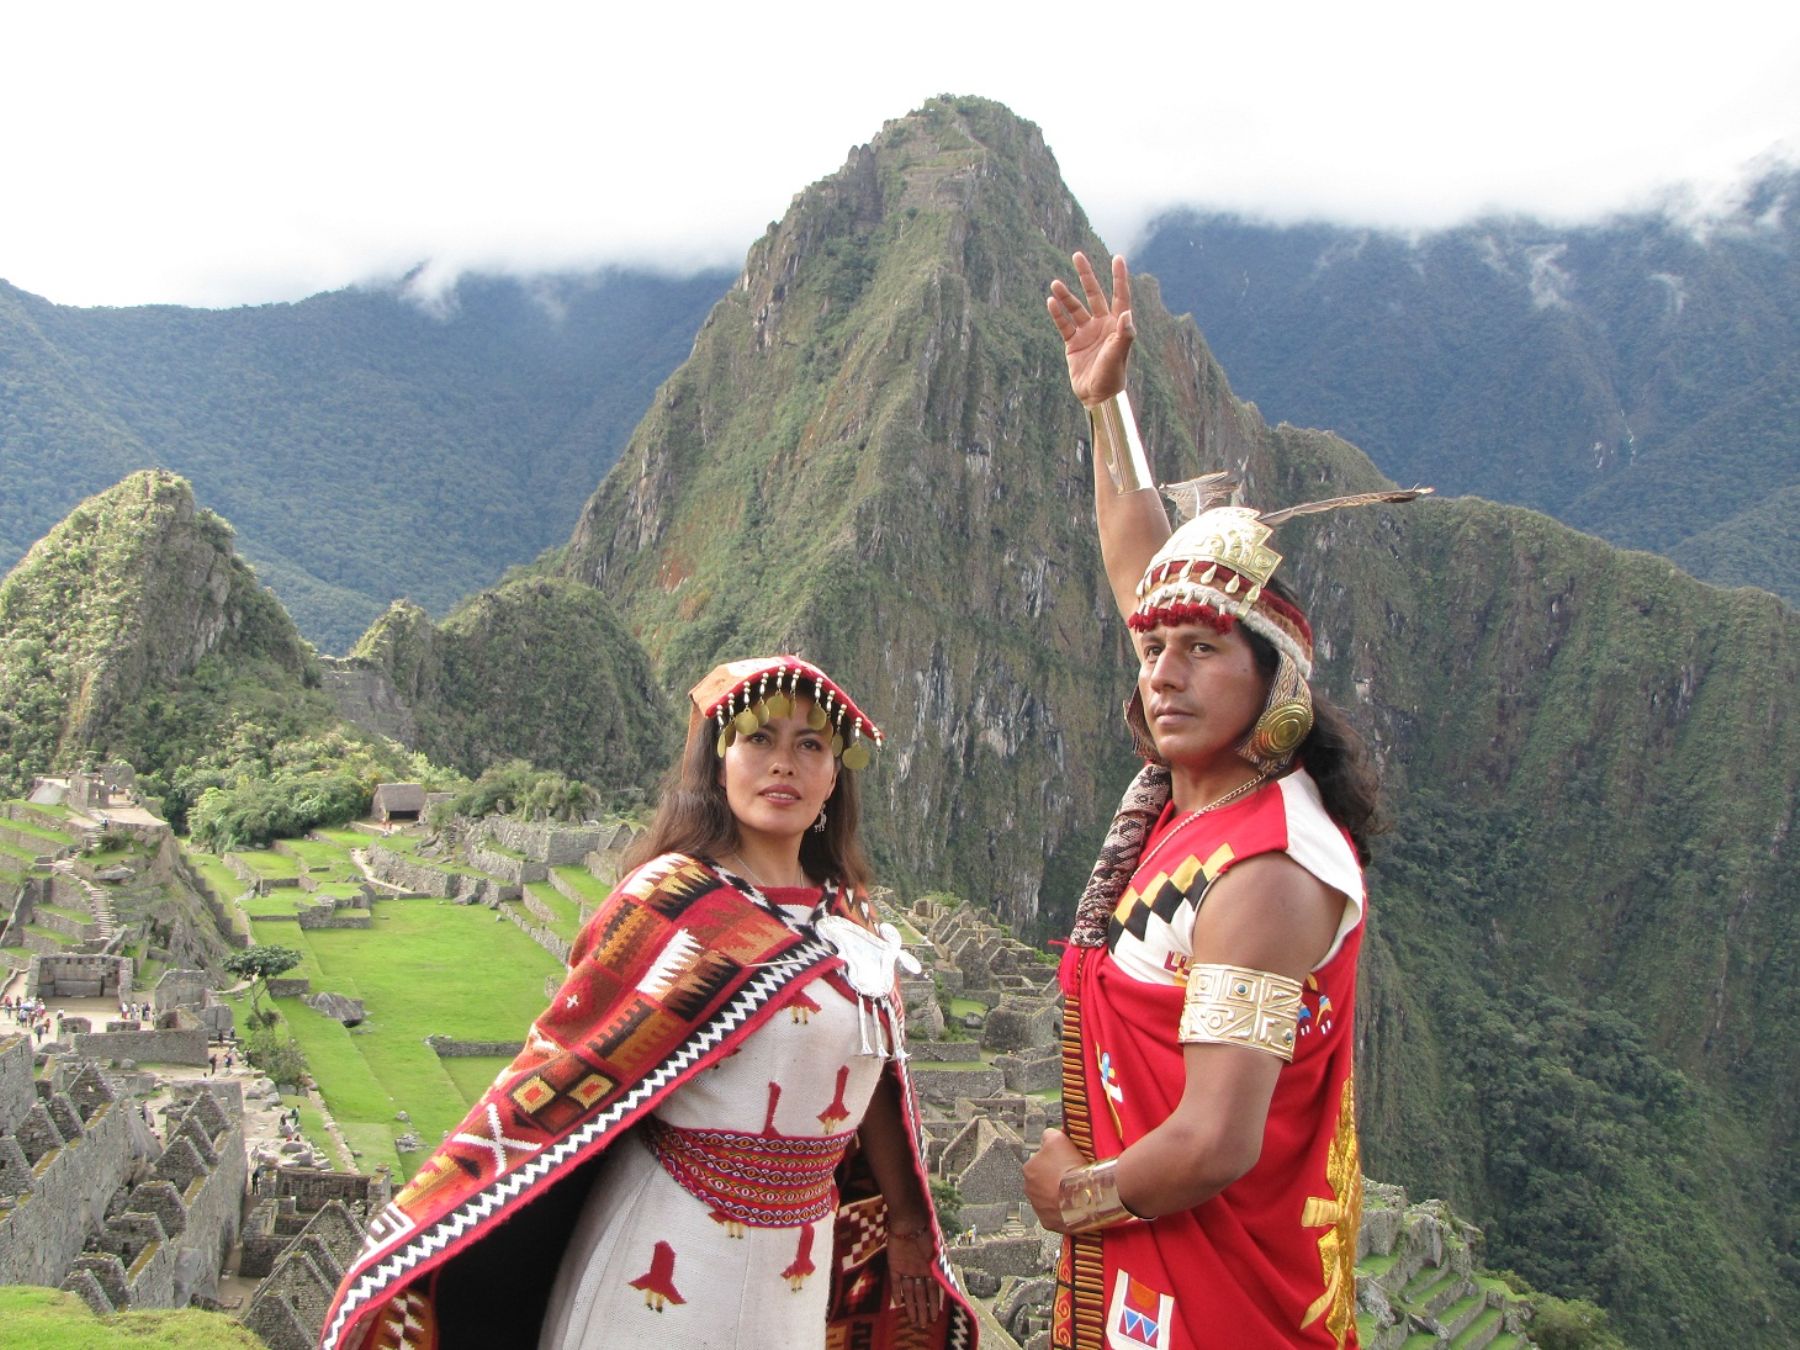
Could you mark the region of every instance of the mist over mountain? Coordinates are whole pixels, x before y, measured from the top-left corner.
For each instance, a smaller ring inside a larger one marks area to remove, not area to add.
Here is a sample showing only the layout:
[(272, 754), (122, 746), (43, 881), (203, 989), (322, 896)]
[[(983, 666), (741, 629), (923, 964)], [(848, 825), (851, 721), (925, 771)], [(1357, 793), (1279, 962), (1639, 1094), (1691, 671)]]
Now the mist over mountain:
[(342, 290), (299, 302), (218, 311), (162, 306), (90, 310), (59, 306), (0, 283), (0, 567), (9, 566), (76, 503), (143, 466), (167, 467), (190, 479), (202, 500), (235, 523), (243, 552), (314, 643), (341, 652), (398, 596), (437, 612), (568, 534), (581, 499), (606, 470), (657, 386), (689, 349), (695, 328), (728, 279), (717, 272), (682, 278), (609, 272), (522, 280), (469, 276), (426, 306), (397, 288)]
[(1392, 477), (1534, 507), (1623, 546), (1659, 551), (1703, 579), (1726, 585), (1757, 585), (1800, 602), (1800, 533), (1791, 495), (1800, 485), (1800, 171), (1782, 167), (1751, 184), (1733, 209), (1705, 220), (1645, 212), (1569, 229), (1516, 218), (1492, 220), (1411, 237), (1323, 224), (1276, 227), (1225, 215), (1177, 211), (1157, 222), (1133, 262), (1157, 275), (1173, 310), (1193, 313), (1241, 392), (1273, 419), (1333, 429), (1358, 444)]

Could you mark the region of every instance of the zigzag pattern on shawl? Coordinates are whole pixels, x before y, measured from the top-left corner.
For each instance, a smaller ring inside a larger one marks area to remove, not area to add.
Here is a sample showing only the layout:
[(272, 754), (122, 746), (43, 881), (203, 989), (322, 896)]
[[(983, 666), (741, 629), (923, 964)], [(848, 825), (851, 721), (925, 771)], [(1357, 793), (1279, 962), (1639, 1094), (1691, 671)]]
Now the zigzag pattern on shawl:
[(1108, 921), (1137, 868), (1146, 838), (1170, 797), (1171, 771), (1162, 764), (1147, 764), (1134, 778), (1123, 795), (1077, 907), (1069, 941), (1077, 947), (1099, 947), (1105, 944)]
[(575, 1156), (581, 1149), (615, 1127), (621, 1119), (655, 1096), (659, 1090), (714, 1047), (810, 965), (834, 956), (831, 947), (815, 940), (801, 943), (782, 957), (782, 968), (767, 970), (753, 978), (693, 1037), (618, 1101), (560, 1141), (496, 1181), (365, 1272), (345, 1296), (334, 1321), (322, 1337), (321, 1350), (337, 1350), (339, 1340), (353, 1313), (380, 1292), (493, 1216), (502, 1207)]

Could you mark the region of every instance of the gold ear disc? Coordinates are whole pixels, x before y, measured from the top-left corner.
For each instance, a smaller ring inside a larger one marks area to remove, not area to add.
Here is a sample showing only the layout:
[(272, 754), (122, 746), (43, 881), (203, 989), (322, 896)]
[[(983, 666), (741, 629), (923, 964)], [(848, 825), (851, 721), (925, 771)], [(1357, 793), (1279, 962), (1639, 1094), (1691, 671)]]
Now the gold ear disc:
[(807, 716), (807, 723), (809, 728), (815, 731), (822, 730), (826, 724), (828, 719), (824, 710), (816, 700), (811, 706)]
[(770, 720), (771, 715), (765, 701), (759, 699), (753, 706), (751, 710), (755, 715), (759, 726), (764, 725)]
[(1254, 726), (1250, 749), (1266, 759), (1279, 759), (1292, 753), (1309, 734), (1314, 720), (1311, 706), (1305, 702), (1295, 700), (1282, 703), (1264, 713)]
[(844, 741), (841, 734), (834, 732), (832, 736), (830, 746), (831, 752), (834, 757), (839, 756), (843, 753), (844, 747)]
[(869, 764), (871, 756), (866, 744), (858, 741), (843, 749), (842, 762), (845, 768), (854, 771), (860, 771)]
[(747, 708), (738, 712), (731, 721), (738, 733), (742, 735), (749, 735), (758, 730), (761, 724), (755, 712)]
[(784, 693), (777, 691), (766, 699), (766, 706), (769, 717), (773, 719), (783, 718), (789, 715), (793, 709), (792, 700)]
[(716, 750), (719, 758), (723, 758), (728, 749), (735, 739), (735, 727), (729, 724), (719, 732), (716, 742)]

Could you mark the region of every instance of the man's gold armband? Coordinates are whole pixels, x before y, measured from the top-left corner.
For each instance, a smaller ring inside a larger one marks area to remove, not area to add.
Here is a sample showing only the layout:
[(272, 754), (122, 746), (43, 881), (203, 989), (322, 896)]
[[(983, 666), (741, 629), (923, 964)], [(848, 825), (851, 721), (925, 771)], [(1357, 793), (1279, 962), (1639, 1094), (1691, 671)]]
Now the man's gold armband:
[(1124, 1204), (1119, 1196), (1116, 1178), (1118, 1158), (1114, 1157), (1067, 1171), (1059, 1178), (1058, 1209), (1065, 1230), (1074, 1234), (1140, 1220)]
[(1260, 1050), (1291, 1063), (1294, 1053), (1301, 995), (1301, 982), (1275, 973), (1222, 964), (1203, 964), (1190, 966), (1178, 1035), (1181, 1043), (1241, 1045)]
[(1122, 494), (1154, 487), (1145, 452), (1127, 395), (1122, 392), (1088, 410), (1095, 454), (1107, 468), (1116, 492)]

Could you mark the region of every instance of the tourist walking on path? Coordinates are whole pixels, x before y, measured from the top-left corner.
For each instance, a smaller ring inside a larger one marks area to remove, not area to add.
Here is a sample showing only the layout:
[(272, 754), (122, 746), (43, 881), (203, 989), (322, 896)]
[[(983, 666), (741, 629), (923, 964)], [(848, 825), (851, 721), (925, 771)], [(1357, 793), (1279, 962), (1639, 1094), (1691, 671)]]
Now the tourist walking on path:
[(1139, 668), (1126, 718), (1146, 765), (1127, 790), (1080, 903), (1059, 975), (1065, 995), (1063, 1130), (1050, 1130), (1026, 1168), (1027, 1195), (1044, 1224), (1067, 1234), (1059, 1264), (1052, 1345), (1070, 1350), (1150, 1343), (1171, 1350), (1354, 1346), (1356, 1248), (1362, 1184), (1355, 1127), (1352, 1053), (1355, 977), (1367, 906), (1361, 870), (1378, 802), (1372, 762), (1354, 730), (1309, 687), (1314, 647), (1310, 622), (1278, 579), (1272, 528), (1294, 511), (1260, 512), (1240, 505), (1222, 474), (1169, 490), (1193, 518), (1171, 533), (1124, 396), (1133, 327), (1127, 266), (1115, 258), (1110, 302), (1087, 259), (1074, 257), (1083, 299), (1055, 281), (1048, 308), (1064, 340), (1071, 383), (1093, 420), (1097, 527), (1107, 579), (1132, 635)]
[(516, 1345), (566, 1350), (624, 1347), (823, 1350), (826, 1345), (974, 1347), (975, 1321), (953, 1285), (930, 1200), (904, 1057), (896, 964), (918, 968), (870, 905), (856, 778), (882, 736), (844, 690), (810, 662), (783, 655), (722, 664), (691, 690), (686, 748), (665, 780), (656, 818), (627, 861), (632, 868), (580, 933), (565, 981), (511, 1066), (373, 1224), (367, 1248), (341, 1285), (322, 1332), (325, 1347)]

